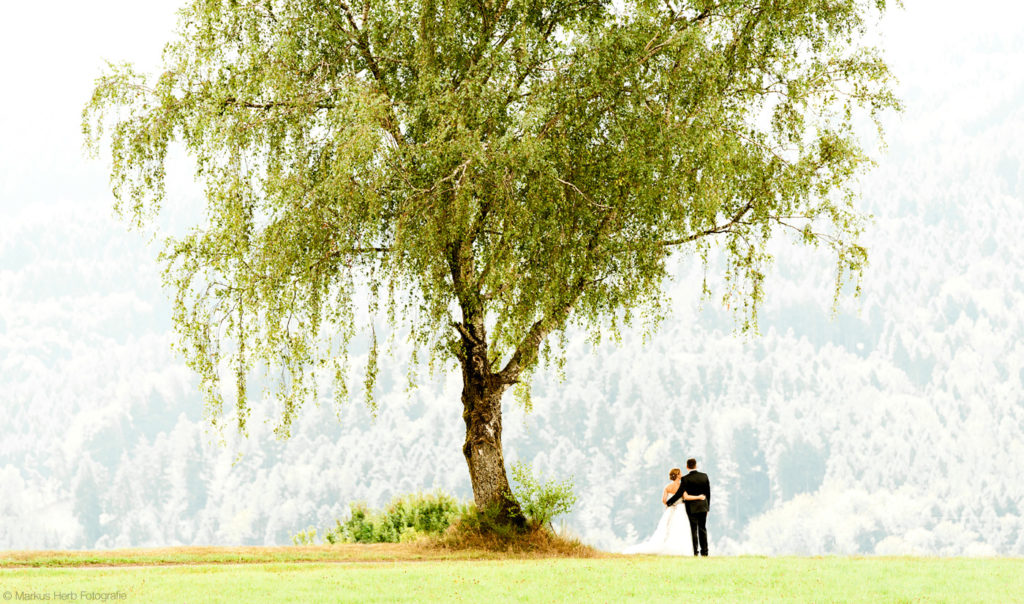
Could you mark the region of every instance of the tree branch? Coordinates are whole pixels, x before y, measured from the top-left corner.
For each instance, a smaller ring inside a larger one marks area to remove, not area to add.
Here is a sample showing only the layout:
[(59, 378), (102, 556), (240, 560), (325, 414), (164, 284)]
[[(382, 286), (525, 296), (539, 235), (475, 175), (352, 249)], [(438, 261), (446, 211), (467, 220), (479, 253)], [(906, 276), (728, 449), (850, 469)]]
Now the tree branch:
[[(515, 351), (502, 370), (496, 374), (501, 383), (506, 384), (516, 383), (520, 374), (534, 359), (541, 343), (546, 336), (566, 318), (587, 287), (602, 281), (604, 277), (596, 279), (589, 279), (581, 275), (575, 283), (566, 288), (570, 293), (569, 297), (561, 304), (552, 309), (548, 314), (535, 322), (517, 346)], [(592, 253), (603, 239), (605, 228), (615, 215), (614, 210), (606, 213), (587, 246), (587, 253)]]
[[(351, 31), (346, 33), (354, 40), (370, 71), (378, 85), (391, 104), (393, 99), (386, 81), (376, 59), (371, 52), (368, 40), (364, 31), (360, 30), (350, 7), (345, 0), (338, 0), (344, 12)], [(393, 113), (389, 112), (388, 116), (384, 121), (384, 126), (392, 137), (396, 145), (405, 140), (398, 127)], [(367, 4), (364, 20), (368, 17), (369, 4)]]
[[(292, 108), (302, 107), (303, 103), (299, 102), (285, 101), (279, 101), (257, 102), (240, 100), (234, 97), (227, 97), (221, 102), (225, 105), (231, 105), (248, 108), (257, 109)], [(317, 109), (332, 109), (336, 107), (333, 103), (318, 102), (307, 105)]]
[[(621, 67), (604, 80), (613, 80), (619, 77), (627, 68), (642, 65), (648, 61), (666, 47), (676, 35), (682, 31), (707, 19), (711, 14), (710, 9), (705, 10), (686, 21), (680, 29), (673, 32), (661, 44), (655, 44), (658, 33), (649, 41), (642, 50), (643, 55), (637, 60)], [(558, 111), (545, 123), (537, 138), (544, 138), (549, 130), (559, 122), (564, 115), (564, 111)], [(592, 92), (582, 104), (588, 103), (601, 95), (601, 90)], [(678, 17), (674, 17), (670, 20), (670, 24), (682, 19)]]
[(332, 254), (335, 256), (345, 255), (351, 253), (386, 253), (392, 251), (392, 248), (380, 246), (374, 246), (370, 247), (355, 247), (342, 250), (332, 250)]
[(727, 222), (693, 234), (683, 238), (671, 240), (662, 241), (661, 245), (666, 247), (691, 242), (708, 235), (717, 234), (728, 232), (736, 225), (741, 223), (742, 218), (753, 208), (753, 201), (750, 201), (732, 216), (733, 217)]

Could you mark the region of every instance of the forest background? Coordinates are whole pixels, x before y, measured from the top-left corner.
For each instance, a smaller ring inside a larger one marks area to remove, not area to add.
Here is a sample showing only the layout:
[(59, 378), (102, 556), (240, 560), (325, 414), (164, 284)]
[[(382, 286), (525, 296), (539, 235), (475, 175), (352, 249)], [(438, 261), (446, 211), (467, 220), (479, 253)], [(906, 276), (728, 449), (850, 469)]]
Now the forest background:
[[(1024, 290), (1024, 138), (1024, 36), (1018, 7), (990, 0), (965, 11), (957, 2), (909, 0), (877, 26), (877, 40), (897, 77), (906, 111), (888, 122), (888, 149), (874, 152), (880, 166), (861, 181), (862, 208), (876, 217), (863, 239), (871, 254), (860, 300), (846, 295), (832, 317), (833, 265), (829, 255), (778, 244), (756, 337), (733, 336), (734, 318), (715, 298), (701, 302), (702, 269), (693, 258), (681, 258), (674, 270), (673, 311), (646, 345), (635, 332), (592, 348), (581, 334), (570, 334), (564, 382), (553, 372), (537, 373), (531, 414), (506, 401), (505, 456), (551, 478), (573, 477), (580, 502), (563, 527), (596, 546), (614, 550), (653, 531), (668, 470), (695, 455), (713, 479), (714, 502), (708, 525), (716, 553), (1024, 555), (1024, 481), (1017, 464), (1024, 456)], [(379, 506), (398, 494), (438, 489), (469, 498), (468, 472), (456, 445), (463, 438), (458, 374), (433, 375), (419, 390), (406, 394), (406, 367), (400, 362), (381, 366), (376, 420), (356, 401), (335, 416), (330, 404), (307, 406), (287, 442), (274, 439), (269, 409), (254, 410), (248, 439), (209, 431), (194, 377), (171, 352), (170, 305), (160, 283), (155, 246), (114, 218), (103, 162), (88, 162), (82, 153), (78, 114), (105, 59), (134, 61), (151, 71), (173, 26), (177, 1), (6, 6), (0, 25), (0, 50), (7, 92), (0, 100), (0, 343), (0, 479), (7, 494), (0, 503), (0, 548), (79, 548), (189, 544), (284, 544), (306, 526), (330, 527), (356, 500)], [(160, 229), (173, 233), (196, 221), (203, 205), (183, 157), (178, 159)], [(395, 358), (407, 358), (399, 336)]]

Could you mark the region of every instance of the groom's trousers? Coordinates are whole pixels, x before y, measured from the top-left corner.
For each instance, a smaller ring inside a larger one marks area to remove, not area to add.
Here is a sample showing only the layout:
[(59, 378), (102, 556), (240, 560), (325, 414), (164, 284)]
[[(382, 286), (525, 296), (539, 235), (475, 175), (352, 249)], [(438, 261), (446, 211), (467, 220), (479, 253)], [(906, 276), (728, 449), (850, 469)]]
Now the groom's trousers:
[(687, 514), (689, 522), (691, 533), (694, 556), (700, 555), (704, 556), (708, 556), (708, 542), (706, 526), (707, 512), (696, 512)]

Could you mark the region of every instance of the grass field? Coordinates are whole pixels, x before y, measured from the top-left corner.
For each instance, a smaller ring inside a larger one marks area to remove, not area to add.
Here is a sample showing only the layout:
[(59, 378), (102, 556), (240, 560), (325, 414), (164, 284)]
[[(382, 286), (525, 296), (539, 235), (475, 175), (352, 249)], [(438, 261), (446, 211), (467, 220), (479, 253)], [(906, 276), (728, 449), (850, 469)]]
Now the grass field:
[(0, 595), (5, 601), (152, 602), (412, 602), (424, 601), (503, 602), (620, 602), (624, 601), (799, 602), (1024, 602), (1024, 559), (854, 558), (741, 557), (704, 559), (606, 555), (594, 558), (504, 558), (494, 553), (444, 551), (405, 545), (277, 548), (183, 548), (97, 552), (0, 552)]

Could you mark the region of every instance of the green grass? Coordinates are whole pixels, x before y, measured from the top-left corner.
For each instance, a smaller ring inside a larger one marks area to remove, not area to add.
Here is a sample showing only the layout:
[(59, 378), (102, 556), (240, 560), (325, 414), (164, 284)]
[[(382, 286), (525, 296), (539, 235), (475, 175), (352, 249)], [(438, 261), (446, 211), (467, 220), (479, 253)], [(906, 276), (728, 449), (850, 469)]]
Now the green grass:
[(401, 544), (383, 543), (379, 544), (345, 544), (314, 546), (268, 547), (196, 547), (138, 548), (115, 550), (90, 550), (16, 551), (0, 552), (0, 568), (110, 566), (133, 566), (302, 562), (377, 562), (506, 558), (501, 553), (475, 550), (448, 550), (411, 543)]
[(654, 557), (627, 557), (479, 560), (439, 559), (419, 561), (363, 562), (353, 554), (336, 561), (175, 564), (171, 566), (83, 567), (10, 567), (0, 570), (0, 597), (21, 593), (38, 594), (74, 593), (77, 601), (95, 601), (80, 592), (123, 593), (123, 602), (381, 602), (454, 601), (477, 602), (619, 602), (624, 601), (797, 602), (1024, 602), (1024, 559), (850, 558), (774, 558), (752, 557), (698, 559)]

